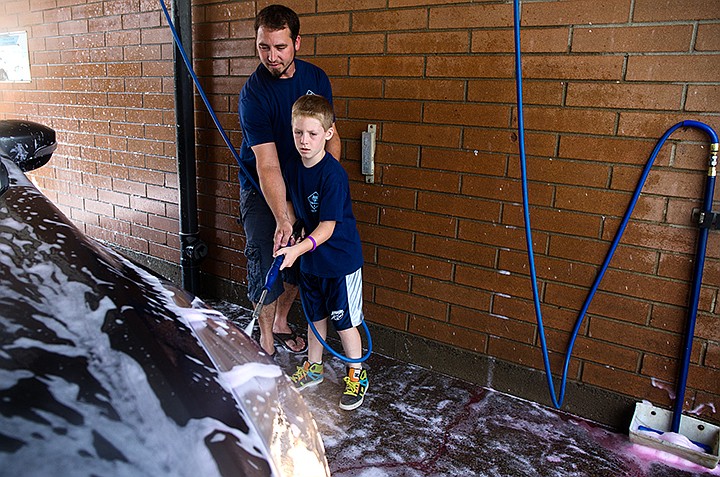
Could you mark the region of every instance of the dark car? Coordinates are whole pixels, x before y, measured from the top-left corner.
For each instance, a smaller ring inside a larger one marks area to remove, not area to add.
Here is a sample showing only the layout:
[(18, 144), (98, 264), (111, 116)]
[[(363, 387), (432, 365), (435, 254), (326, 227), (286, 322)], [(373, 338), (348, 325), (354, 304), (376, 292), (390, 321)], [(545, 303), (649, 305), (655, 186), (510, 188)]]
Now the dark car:
[[(52, 154), (54, 146), (37, 143), (37, 138), (20, 147), (21, 140), (0, 142), (0, 468), (4, 475), (191, 476), (232, 475), (329, 476), (323, 445), (309, 410), (280, 368), (238, 327), (201, 301), (85, 236), (30, 182), (21, 169), (35, 167), (49, 158), (38, 160), (40, 154)], [(0, 135), (6, 132), (19, 124), (0, 120)], [(20, 159), (7, 151), (22, 150)], [(29, 131), (43, 126), (29, 123)]]

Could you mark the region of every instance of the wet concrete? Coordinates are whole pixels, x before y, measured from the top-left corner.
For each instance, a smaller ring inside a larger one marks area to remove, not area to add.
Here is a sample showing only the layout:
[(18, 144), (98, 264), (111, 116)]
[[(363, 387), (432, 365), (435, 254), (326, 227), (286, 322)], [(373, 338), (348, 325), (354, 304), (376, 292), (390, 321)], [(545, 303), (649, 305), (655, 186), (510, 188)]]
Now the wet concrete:
[[(688, 461), (629, 442), (627, 435), (613, 432), (590, 421), (423, 368), (374, 353), (366, 363), (370, 380), (370, 387), (363, 406), (354, 411), (339, 410), (338, 402), (343, 391), (344, 364), (336, 358), (326, 357), (324, 382), (301, 393), (314, 414), (324, 440), (328, 462), (334, 476), (390, 477), (401, 476), (496, 476), (500, 477), (557, 476), (573, 476), (680, 477), (720, 475), (720, 467), (710, 471)], [(247, 323), (247, 309), (215, 301), (212, 305), (240, 324)], [(289, 375), (303, 357), (280, 349), (277, 361)]]

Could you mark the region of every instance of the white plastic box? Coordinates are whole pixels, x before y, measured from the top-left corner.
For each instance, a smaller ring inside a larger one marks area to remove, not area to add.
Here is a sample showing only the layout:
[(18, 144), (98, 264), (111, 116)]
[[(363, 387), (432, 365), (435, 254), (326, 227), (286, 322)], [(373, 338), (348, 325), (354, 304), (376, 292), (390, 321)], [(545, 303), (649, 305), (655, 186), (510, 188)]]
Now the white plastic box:
[(673, 413), (669, 411), (654, 406), (648, 403), (637, 403), (629, 431), (630, 441), (636, 443), (674, 454), (707, 468), (712, 469), (716, 467), (720, 459), (719, 453), (720, 441), (720, 427), (702, 421), (686, 415), (681, 415), (679, 433), (707, 451), (703, 452), (672, 442), (659, 438), (664, 432), (671, 432)]

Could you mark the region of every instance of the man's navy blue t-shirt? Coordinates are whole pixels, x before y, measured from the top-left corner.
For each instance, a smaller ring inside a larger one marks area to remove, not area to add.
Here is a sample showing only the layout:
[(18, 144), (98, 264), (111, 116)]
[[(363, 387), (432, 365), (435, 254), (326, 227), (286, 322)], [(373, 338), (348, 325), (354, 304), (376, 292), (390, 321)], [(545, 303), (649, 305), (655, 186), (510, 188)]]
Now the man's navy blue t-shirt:
[[(274, 142), (276, 146), (281, 168), (290, 160), (301, 160), (295, 148), (291, 126), (291, 113), (294, 102), (300, 97), (307, 94), (315, 94), (323, 96), (332, 103), (332, 91), (330, 81), (322, 69), (305, 61), (295, 58), (295, 74), (290, 78), (274, 78), (264, 65), (260, 64), (244, 85), (239, 96), (239, 116), (243, 136), (240, 151), (240, 159), (256, 183), (258, 183), (256, 159), (251, 147), (266, 143)], [(251, 183), (241, 169), (239, 173), (240, 185), (244, 189), (252, 188)]]
[(303, 254), (300, 258), (301, 272), (324, 278), (340, 278), (352, 273), (359, 269), (363, 264), (362, 248), (355, 218), (353, 214), (347, 173), (340, 164), (330, 153), (326, 153), (323, 159), (313, 167), (307, 169), (300, 159), (289, 161), (286, 165), (285, 174), (289, 193), (296, 216), (304, 221), (306, 234), (310, 234), (322, 221), (336, 221), (334, 231), (330, 239), (318, 246), (315, 251)]

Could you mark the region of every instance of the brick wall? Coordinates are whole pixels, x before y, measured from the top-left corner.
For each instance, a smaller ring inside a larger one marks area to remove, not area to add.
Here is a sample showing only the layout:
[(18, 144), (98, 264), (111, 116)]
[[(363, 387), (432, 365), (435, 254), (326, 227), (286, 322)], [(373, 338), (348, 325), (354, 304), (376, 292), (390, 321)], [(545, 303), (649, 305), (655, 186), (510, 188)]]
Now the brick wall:
[[(428, 0), (296, 1), (287, 3), (301, 14), (301, 56), (325, 68), (332, 80), (340, 132), (365, 254), (366, 316), (373, 323), (522, 366), (543, 369), (525, 252), (516, 123), (511, 2)], [(694, 118), (720, 130), (720, 15), (713, 0), (540, 0), (523, 2), (523, 41), (529, 187), (538, 275), (553, 370), (559, 374), (571, 329), (657, 139), (677, 121)], [(61, 145), (49, 167), (33, 175), (41, 187), (87, 234), (167, 261), (179, 261), (171, 36), (156, 0), (9, 0), (0, 4), (0, 31), (29, 31), (33, 80), (25, 84), (0, 84), (0, 117), (33, 119), (57, 129)], [(581, 329), (570, 366), (570, 379), (669, 407), (680, 353), (697, 233), (690, 216), (703, 194), (708, 147), (707, 136), (696, 130), (678, 130), (661, 151), (625, 235)], [(256, 64), (252, 23), (255, 11), (269, 2), (226, 2), (206, 0), (193, 3), (195, 67), (214, 108), (235, 146), (239, 145), (237, 94)], [(201, 233), (211, 252), (202, 269), (220, 278), (244, 283), (243, 233), (235, 221), (238, 205), (237, 168), (201, 102), (197, 103), (198, 180)], [(720, 234), (710, 236), (685, 407), (710, 420), (720, 421), (720, 324), (718, 305), (720, 281)], [(378, 125), (375, 184), (366, 184), (359, 168), (360, 138), (369, 123)]]

